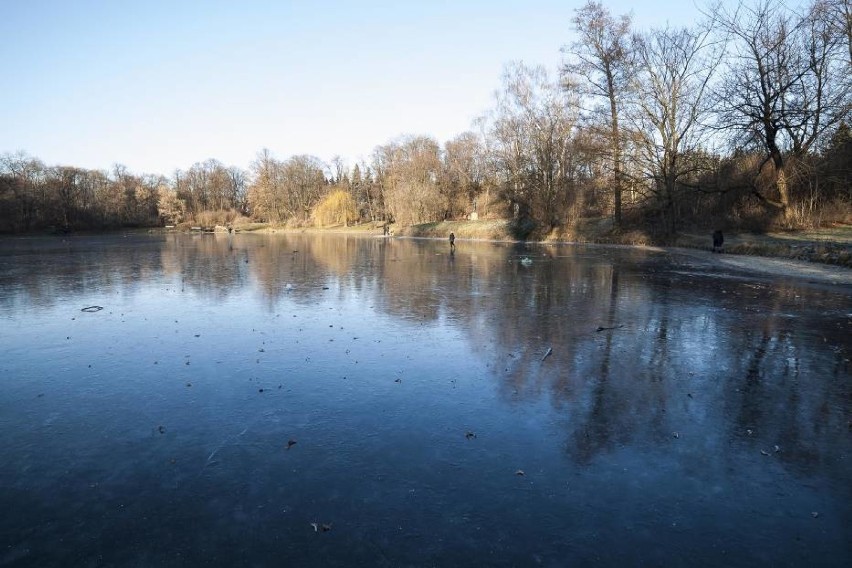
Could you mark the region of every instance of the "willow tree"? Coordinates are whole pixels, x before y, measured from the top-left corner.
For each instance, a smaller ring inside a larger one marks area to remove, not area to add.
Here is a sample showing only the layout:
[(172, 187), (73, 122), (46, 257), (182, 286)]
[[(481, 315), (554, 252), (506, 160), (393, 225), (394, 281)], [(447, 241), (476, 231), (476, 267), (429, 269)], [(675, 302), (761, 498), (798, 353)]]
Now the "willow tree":
[(359, 216), (358, 209), (352, 196), (347, 190), (340, 186), (333, 190), (316, 205), (313, 215), (316, 224), (321, 227), (339, 225), (348, 226), (350, 222), (356, 221)]

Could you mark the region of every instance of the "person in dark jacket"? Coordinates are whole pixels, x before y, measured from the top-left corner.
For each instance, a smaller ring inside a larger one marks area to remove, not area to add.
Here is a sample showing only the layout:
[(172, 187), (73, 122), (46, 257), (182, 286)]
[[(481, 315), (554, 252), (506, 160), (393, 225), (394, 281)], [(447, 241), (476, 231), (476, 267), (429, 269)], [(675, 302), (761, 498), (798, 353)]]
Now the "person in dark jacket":
[(450, 248), (451, 246), (451, 252), (455, 252), (455, 246), (454, 241), (455, 243), (455, 237), (454, 233), (451, 232), (449, 236)]
[(713, 247), (712, 252), (719, 252), (719, 253), (723, 252), (723, 248), (724, 238), (723, 234), (721, 230), (715, 230), (712, 237), (713, 241)]

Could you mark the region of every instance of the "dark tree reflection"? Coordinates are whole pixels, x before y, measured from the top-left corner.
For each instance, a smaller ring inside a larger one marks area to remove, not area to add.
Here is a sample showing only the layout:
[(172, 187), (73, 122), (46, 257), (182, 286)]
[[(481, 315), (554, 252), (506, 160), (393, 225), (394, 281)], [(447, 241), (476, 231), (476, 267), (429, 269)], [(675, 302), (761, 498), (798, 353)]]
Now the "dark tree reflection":
[(10, 311), (19, 305), (50, 305), (90, 294), (133, 293), (140, 281), (219, 302), (251, 289), (270, 313), (292, 304), (313, 309), (324, 303), (360, 320), (373, 313), (438, 334), (461, 336), (471, 358), (480, 362), (505, 403), (521, 405), (546, 398), (561, 418), (567, 455), (586, 465), (602, 455), (628, 446), (657, 447), (690, 436), (701, 437), (696, 449), (727, 447), (743, 451), (772, 453), (794, 470), (805, 471), (821, 468), (842, 476), (839, 452), (849, 450), (850, 362), (852, 346), (848, 291), (729, 275), (722, 277), (682, 256), (644, 249), (460, 242), (452, 255), (443, 242), (365, 237), (300, 235), (168, 235), (55, 239), (9, 239), (0, 253), (0, 306)]

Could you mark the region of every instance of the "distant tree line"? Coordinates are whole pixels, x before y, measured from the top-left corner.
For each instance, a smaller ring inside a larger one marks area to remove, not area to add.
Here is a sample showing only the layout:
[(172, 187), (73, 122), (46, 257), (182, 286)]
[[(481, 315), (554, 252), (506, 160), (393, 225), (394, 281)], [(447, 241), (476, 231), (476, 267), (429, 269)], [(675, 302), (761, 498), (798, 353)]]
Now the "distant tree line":
[(492, 108), (477, 120), (473, 130), (442, 144), (428, 136), (406, 135), (375, 148), (370, 158), (348, 167), (340, 157), (327, 164), (312, 156), (300, 155), (281, 160), (264, 148), (246, 171), (211, 159), (170, 175), (135, 175), (119, 164), (109, 172), (46, 164), (22, 153), (0, 155), (0, 231), (10, 232), (166, 225), (230, 223), (245, 219), (273, 223), (332, 225), (376, 221), (412, 224), (462, 219), (510, 218), (544, 230), (574, 226), (589, 218), (608, 218), (614, 231), (637, 228), (665, 236), (686, 227), (722, 226), (755, 229), (773, 226), (802, 227), (849, 219), (852, 202), (852, 133), (849, 126), (852, 78), (852, 0), (812, 0), (801, 12), (788, 8), (779, 0), (745, 0), (732, 11), (720, 5), (707, 6), (704, 21), (689, 28), (666, 27), (636, 32), (628, 15), (613, 15), (602, 3), (591, 1), (576, 11), (572, 22), (577, 41), (564, 46), (561, 73), (553, 79), (543, 67), (508, 64)]

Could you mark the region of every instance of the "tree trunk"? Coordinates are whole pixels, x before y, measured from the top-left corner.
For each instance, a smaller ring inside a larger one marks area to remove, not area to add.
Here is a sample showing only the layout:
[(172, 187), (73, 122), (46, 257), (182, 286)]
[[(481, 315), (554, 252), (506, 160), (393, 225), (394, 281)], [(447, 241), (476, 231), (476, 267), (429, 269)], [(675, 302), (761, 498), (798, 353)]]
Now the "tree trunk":
[(788, 220), (790, 213), (790, 200), (788, 182), (784, 160), (779, 150), (777, 148), (772, 151), (772, 158), (775, 169), (775, 183), (778, 190), (780, 199), (779, 204), (784, 220)]
[(622, 224), (621, 156), (618, 115), (614, 83), (612, 74), (608, 72), (607, 77), (611, 117), (611, 148), (613, 156), (613, 191), (614, 203), (613, 220), (615, 229), (620, 229)]

